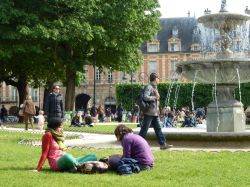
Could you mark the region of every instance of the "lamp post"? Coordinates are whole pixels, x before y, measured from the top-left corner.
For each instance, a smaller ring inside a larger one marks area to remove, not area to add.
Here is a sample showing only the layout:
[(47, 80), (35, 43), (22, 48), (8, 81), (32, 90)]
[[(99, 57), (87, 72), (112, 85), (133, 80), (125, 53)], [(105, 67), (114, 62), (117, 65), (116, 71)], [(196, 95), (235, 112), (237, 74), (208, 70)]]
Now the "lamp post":
[(109, 106), (111, 110), (111, 96), (112, 82), (112, 69), (110, 66), (108, 78), (109, 84)]
[(96, 54), (94, 51), (93, 56), (94, 64), (93, 62), (94, 74), (94, 81), (93, 96), (93, 105), (95, 109), (96, 103)]
[(15, 93), (16, 107), (16, 115), (18, 115), (18, 107), (19, 109), (18, 104), (18, 97), (17, 93), (18, 95), (17, 87), (15, 87)]
[(111, 110), (111, 91), (112, 87), (111, 82), (110, 80), (109, 93), (109, 106)]
[(132, 85), (133, 81), (133, 72), (131, 70), (131, 81), (130, 79), (131, 83), (131, 87), (132, 95), (131, 105), (131, 109), (133, 109), (134, 104), (133, 95), (133, 83)]
[(39, 84), (38, 91), (38, 97), (39, 107), (39, 111), (41, 109), (40, 106), (40, 86)]

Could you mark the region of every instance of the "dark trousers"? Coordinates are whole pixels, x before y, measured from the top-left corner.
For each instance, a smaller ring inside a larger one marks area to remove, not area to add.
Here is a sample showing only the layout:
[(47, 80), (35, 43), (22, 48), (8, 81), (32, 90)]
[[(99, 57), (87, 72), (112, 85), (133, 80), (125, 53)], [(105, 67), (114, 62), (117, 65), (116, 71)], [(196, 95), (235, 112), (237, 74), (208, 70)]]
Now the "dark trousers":
[(154, 129), (158, 142), (160, 145), (164, 145), (166, 142), (166, 140), (162, 132), (161, 126), (160, 124), (160, 120), (158, 116), (152, 116), (144, 115), (144, 118), (142, 122), (142, 126), (140, 130), (139, 135), (144, 138), (145, 138), (148, 131), (148, 129), (150, 126), (151, 124)]
[(118, 122), (122, 122), (122, 116), (117, 116), (117, 120)]

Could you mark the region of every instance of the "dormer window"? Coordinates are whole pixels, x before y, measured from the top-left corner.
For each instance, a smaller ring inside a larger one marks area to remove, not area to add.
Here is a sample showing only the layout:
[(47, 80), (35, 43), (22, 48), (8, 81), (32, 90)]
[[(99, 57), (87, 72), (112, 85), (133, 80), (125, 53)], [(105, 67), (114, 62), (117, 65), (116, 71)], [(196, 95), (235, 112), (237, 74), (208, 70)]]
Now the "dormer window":
[(174, 26), (174, 28), (172, 30), (172, 36), (174, 37), (178, 37), (178, 30), (176, 26)]
[(200, 31), (198, 27), (196, 25), (193, 30), (193, 34), (195, 35), (199, 35), (200, 33)]
[(200, 51), (201, 50), (201, 46), (198, 44), (192, 44), (191, 47), (191, 51)]
[(181, 40), (179, 38), (173, 37), (169, 39), (168, 42), (168, 51), (173, 52), (177, 51), (181, 51)]
[(147, 52), (159, 52), (159, 41), (158, 40), (156, 41), (148, 42), (147, 45)]
[(177, 51), (177, 43), (172, 43), (170, 44), (171, 48), (170, 51)]

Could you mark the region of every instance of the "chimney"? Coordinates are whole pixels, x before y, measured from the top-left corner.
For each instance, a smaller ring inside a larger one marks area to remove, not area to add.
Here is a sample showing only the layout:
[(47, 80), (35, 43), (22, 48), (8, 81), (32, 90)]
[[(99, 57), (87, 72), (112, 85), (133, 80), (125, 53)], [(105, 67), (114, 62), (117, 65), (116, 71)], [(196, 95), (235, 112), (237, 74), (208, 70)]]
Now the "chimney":
[(211, 9), (210, 11), (207, 7), (207, 9), (205, 9), (204, 14), (205, 15), (211, 14)]
[(250, 16), (250, 8), (249, 10), (247, 5), (246, 7), (245, 12), (245, 14), (249, 14)]

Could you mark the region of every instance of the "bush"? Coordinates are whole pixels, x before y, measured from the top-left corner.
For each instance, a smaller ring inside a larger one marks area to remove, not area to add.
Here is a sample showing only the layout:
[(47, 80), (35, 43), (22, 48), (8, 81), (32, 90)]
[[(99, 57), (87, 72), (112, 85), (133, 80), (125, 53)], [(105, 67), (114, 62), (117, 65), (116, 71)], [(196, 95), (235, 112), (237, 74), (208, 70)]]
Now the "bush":
[[(180, 108), (186, 106), (192, 109), (192, 97), (193, 83), (183, 83), (173, 84), (171, 92), (169, 99), (169, 103), (167, 100), (167, 96), (169, 91), (170, 82), (166, 82), (158, 84), (158, 89), (160, 93), (161, 97), (160, 102), (161, 107), (168, 105), (172, 107), (176, 106), (176, 108)], [(138, 83), (119, 84), (116, 87), (117, 104), (122, 103), (126, 110), (131, 110), (135, 102), (137, 97), (142, 90), (144, 85)], [(212, 89), (213, 85), (209, 84), (196, 84), (194, 91), (194, 99), (193, 97), (194, 104), (194, 108), (207, 107), (210, 102), (212, 102)], [(250, 105), (250, 83), (244, 83), (240, 85), (241, 87), (241, 100), (245, 108)], [(235, 99), (240, 100), (239, 94), (239, 90), (237, 87), (235, 90)], [(178, 92), (178, 88), (179, 86), (179, 94), (175, 94)], [(176, 98), (177, 102), (175, 103)]]

